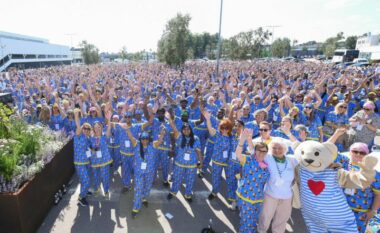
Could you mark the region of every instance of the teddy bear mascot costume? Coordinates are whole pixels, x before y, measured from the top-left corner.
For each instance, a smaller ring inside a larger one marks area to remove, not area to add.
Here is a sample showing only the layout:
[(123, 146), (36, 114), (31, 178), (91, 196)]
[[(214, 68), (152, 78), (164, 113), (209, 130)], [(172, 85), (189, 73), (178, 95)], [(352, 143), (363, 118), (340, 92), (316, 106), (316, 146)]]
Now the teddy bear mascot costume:
[(333, 163), (338, 154), (337, 147), (331, 142), (320, 143), (315, 141), (307, 141), (300, 143), (295, 143), (295, 154), (299, 164), (296, 168), (296, 177), (299, 188), (301, 211), (308, 229), (309, 233), (358, 233), (357, 226), (354, 214), (348, 204), (342, 188), (364, 188), (369, 187), (374, 180), (375, 174), (374, 168), (377, 163), (377, 159), (373, 156), (366, 156), (360, 166), (360, 171), (355, 172), (351, 171), (349, 172), (342, 169)]

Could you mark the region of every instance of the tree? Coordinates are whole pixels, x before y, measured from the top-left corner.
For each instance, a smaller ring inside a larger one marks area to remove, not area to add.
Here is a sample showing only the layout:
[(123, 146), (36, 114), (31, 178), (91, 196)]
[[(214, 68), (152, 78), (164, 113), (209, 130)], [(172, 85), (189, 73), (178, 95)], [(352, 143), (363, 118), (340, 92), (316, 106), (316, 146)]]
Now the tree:
[(272, 44), (272, 50), (273, 56), (278, 57), (285, 57), (289, 55), (291, 47), (290, 43), (290, 39), (286, 38), (280, 39), (282, 38), (277, 38)]
[(176, 17), (169, 20), (165, 27), (165, 29), (158, 43), (158, 53), (157, 53), (159, 60), (168, 64), (169, 65), (174, 65), (179, 66), (183, 64), (187, 58), (191, 40), (190, 36), (190, 32), (188, 28), (191, 18), (188, 14), (184, 15), (178, 13)]
[(85, 64), (94, 64), (99, 63), (100, 59), (99, 55), (99, 51), (97, 47), (95, 45), (91, 44), (90, 44), (85, 40), (81, 42), (79, 46), (80, 46), (83, 59), (84, 59)]
[(123, 60), (126, 60), (128, 56), (127, 49), (125, 46), (123, 46), (119, 54), (119, 55), (123, 62), (125, 61)]
[(336, 37), (331, 37), (329, 38), (323, 43), (322, 48), (323, 51), (326, 56), (329, 57), (333, 56), (335, 50), (337, 49), (338, 45), (338, 41), (342, 39), (344, 39), (343, 32), (339, 32)]
[(354, 49), (356, 48), (357, 36), (349, 36), (348, 38), (347, 36), (345, 43), (345, 47), (348, 49)]

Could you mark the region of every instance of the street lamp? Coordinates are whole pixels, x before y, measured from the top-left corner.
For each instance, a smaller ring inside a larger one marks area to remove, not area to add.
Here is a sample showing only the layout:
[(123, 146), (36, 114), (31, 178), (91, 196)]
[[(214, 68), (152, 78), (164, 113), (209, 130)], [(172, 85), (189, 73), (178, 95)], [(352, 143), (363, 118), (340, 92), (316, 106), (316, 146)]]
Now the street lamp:
[(224, 0), (221, 0), (220, 11), (219, 28), (218, 44), (217, 55), (216, 73), (216, 77), (220, 76), (219, 75), (219, 69), (220, 55), (221, 39), (221, 31), (222, 17), (223, 1)]

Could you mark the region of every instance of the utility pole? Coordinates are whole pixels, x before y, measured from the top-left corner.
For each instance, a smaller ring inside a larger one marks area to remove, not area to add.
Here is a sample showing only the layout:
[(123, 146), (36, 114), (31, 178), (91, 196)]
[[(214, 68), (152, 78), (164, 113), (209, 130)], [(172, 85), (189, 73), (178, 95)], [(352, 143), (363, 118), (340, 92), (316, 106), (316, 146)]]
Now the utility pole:
[(218, 41), (217, 56), (216, 73), (216, 77), (220, 76), (219, 75), (219, 71), (220, 55), (221, 39), (221, 33), (222, 17), (223, 1), (224, 0), (221, 0), (220, 6), (220, 10), (219, 27), (219, 32)]
[(274, 29), (276, 28), (283, 27), (279, 25), (267, 25), (269, 26), (265, 26), (263, 27), (271, 28), (272, 30), (272, 35), (271, 50), (271, 57), (273, 57), (273, 49), (274, 35)]

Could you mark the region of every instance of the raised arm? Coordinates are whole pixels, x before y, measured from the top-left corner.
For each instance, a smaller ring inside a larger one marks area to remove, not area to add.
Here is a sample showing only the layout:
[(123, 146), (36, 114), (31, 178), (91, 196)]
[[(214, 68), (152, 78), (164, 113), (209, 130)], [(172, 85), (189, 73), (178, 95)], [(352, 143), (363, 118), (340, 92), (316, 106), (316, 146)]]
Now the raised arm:
[(80, 123), (79, 114), (80, 110), (78, 109), (74, 109), (74, 115), (76, 126), (76, 135), (80, 135), (81, 131), (81, 127)]
[(216, 130), (212, 127), (210, 116), (211, 117), (209, 112), (208, 112), (205, 110), (203, 110), (202, 113), (206, 120), (207, 124), (207, 128), (211, 136), (213, 136), (216, 134)]

